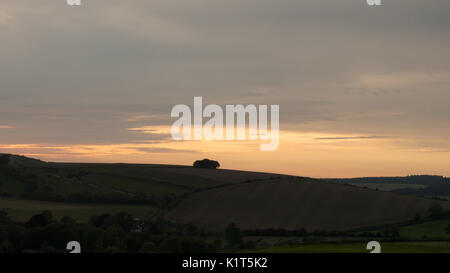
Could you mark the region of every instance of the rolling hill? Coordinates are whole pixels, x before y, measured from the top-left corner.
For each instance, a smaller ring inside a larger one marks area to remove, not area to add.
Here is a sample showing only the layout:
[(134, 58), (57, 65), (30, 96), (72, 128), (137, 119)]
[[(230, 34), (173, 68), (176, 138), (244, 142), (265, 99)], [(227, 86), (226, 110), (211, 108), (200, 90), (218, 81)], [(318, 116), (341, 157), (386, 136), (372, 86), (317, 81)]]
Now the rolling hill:
[(0, 154), (0, 209), (8, 209), (8, 213), (22, 220), (45, 209), (57, 211), (58, 217), (66, 213), (84, 222), (94, 213), (117, 212), (121, 207), (140, 216), (163, 213), (170, 220), (182, 223), (193, 223), (208, 230), (222, 232), (229, 223), (233, 222), (243, 229), (257, 229), (270, 228), (295, 229), (304, 228), (308, 231), (318, 230), (322, 231), (343, 230), (407, 221), (412, 219), (418, 213), (425, 217), (430, 207), (438, 203), (446, 210), (450, 209), (450, 202), (380, 191), (320, 180), (275, 174), (220, 169), (220, 170), (203, 169), (185, 166), (145, 164), (59, 163), (46, 162), (21, 156)]
[(304, 228), (310, 232), (318, 230), (323, 231), (336, 231), (388, 224), (411, 220), (418, 213), (424, 216), (428, 214), (428, 210), (435, 204), (439, 204), (445, 209), (450, 209), (450, 203), (447, 202), (373, 190), (304, 178), (280, 178), (280, 179), (241, 184), (204, 191), (190, 195), (168, 214), (168, 218), (178, 222), (191, 222), (212, 231), (218, 231), (223, 230), (232, 222), (244, 229), (280, 228), (290, 230)]

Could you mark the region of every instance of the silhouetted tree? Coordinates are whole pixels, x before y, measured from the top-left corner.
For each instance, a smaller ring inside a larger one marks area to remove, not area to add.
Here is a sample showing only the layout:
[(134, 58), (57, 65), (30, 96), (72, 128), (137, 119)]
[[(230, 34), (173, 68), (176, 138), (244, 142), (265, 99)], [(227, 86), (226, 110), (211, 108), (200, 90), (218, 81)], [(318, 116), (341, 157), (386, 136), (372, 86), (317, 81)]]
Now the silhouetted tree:
[(237, 247), (241, 245), (242, 245), (243, 239), (243, 237), (240, 229), (233, 223), (232, 223), (226, 228), (225, 233), (225, 238), (227, 243), (232, 247)]
[(218, 161), (211, 160), (207, 159), (202, 159), (204, 160), (198, 160), (194, 162), (193, 166), (197, 168), (215, 169), (216, 169), (221, 166), (220, 165)]
[(49, 211), (44, 211), (43, 213), (34, 215), (25, 223), (25, 225), (27, 228), (36, 227), (41, 227), (49, 225), (52, 221), (52, 213)]
[(414, 218), (414, 222), (415, 221), (417, 222), (421, 220), (421, 215), (418, 213), (416, 213)]

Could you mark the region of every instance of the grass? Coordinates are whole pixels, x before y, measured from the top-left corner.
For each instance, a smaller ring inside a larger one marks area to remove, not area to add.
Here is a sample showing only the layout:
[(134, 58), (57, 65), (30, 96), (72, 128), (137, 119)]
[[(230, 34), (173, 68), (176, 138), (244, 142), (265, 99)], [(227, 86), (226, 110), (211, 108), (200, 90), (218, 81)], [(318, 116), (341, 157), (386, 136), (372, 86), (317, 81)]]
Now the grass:
[[(430, 220), (423, 222), (416, 223), (400, 224), (389, 227), (392, 228), (396, 228), (399, 232), (402, 239), (412, 240), (417, 239), (423, 240), (424, 239), (431, 240), (435, 240), (450, 239), (450, 234), (446, 233), (446, 229), (450, 224), (450, 218), (446, 218), (448, 219)], [(379, 228), (362, 232), (362, 231), (353, 232), (353, 235), (359, 236), (363, 236), (367, 232), (372, 234), (376, 234), (378, 233), (383, 234), (384, 230), (385, 229)]]
[(408, 238), (450, 238), (450, 234), (447, 234), (446, 231), (447, 226), (450, 224), (450, 219), (444, 219), (432, 221), (416, 224), (400, 227), (399, 230), (401, 237)]
[[(41, 191), (46, 185), (55, 193), (66, 196), (72, 193), (87, 192), (102, 194), (120, 191), (133, 194), (142, 194), (156, 198), (171, 194), (177, 195), (192, 192), (198, 189), (207, 188), (229, 183), (228, 179), (222, 179), (216, 180), (214, 176), (217, 172), (211, 172), (209, 177), (201, 176), (204, 170), (194, 169), (190, 167), (171, 167), (155, 165), (123, 164), (80, 164), (52, 163), (43, 167), (27, 168), (27, 172), (36, 176), (36, 181), (39, 181)], [(0, 172), (0, 193), (7, 192), (17, 197), (22, 193), (25, 184), (5, 175)], [(238, 178), (240, 183), (245, 180)], [(186, 173), (186, 170), (192, 172), (192, 174)]]
[[(366, 249), (367, 242), (353, 242), (351, 243), (327, 243), (309, 244), (288, 246), (286, 245), (273, 246), (255, 250), (247, 251), (253, 253), (368, 253), (371, 251)], [(381, 252), (384, 253), (450, 253), (450, 241), (419, 241), (417, 242), (380, 242), (381, 246)]]
[[(215, 175), (222, 172), (195, 169), (191, 167), (135, 164), (104, 164), (50, 163), (43, 166), (33, 167), (21, 167), (15, 166), (11, 167), (15, 172), (35, 182), (38, 188), (32, 194), (51, 195), (61, 198), (67, 198), (73, 194), (89, 192), (95, 196), (101, 197), (114, 195), (118, 198), (122, 195), (127, 198), (138, 196), (143, 196), (156, 200), (160, 200), (193, 192), (200, 189), (212, 187), (229, 183), (228, 176), (218, 180)], [(0, 170), (0, 196), (21, 198), (28, 182), (23, 178), (9, 174), (5, 171)], [(237, 178), (240, 183), (246, 180), (238, 174)]]
[(65, 216), (69, 216), (73, 218), (78, 222), (82, 223), (86, 223), (91, 216), (98, 215), (105, 213), (117, 213), (123, 211), (129, 212), (134, 216), (142, 218), (150, 216), (155, 212), (154, 208), (148, 206), (130, 205), (91, 204), (71, 203), (61, 203), (29, 200), (17, 199), (10, 199), (0, 198), (0, 209), (6, 210), (10, 217), (15, 221), (25, 222), (33, 215), (41, 212), (45, 210), (51, 211), (55, 219), (59, 219)]

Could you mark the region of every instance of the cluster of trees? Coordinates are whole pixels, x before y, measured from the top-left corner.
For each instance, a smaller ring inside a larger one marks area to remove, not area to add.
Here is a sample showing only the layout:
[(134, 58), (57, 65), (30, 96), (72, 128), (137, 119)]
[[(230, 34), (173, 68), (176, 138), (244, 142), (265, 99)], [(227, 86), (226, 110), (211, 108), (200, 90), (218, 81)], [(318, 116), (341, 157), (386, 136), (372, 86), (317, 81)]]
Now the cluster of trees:
[(19, 252), (67, 252), (66, 246), (69, 241), (79, 241), (83, 252), (90, 253), (101, 253), (124, 252), (130, 253), (167, 252), (194, 252), (198, 253), (207, 252), (215, 252), (222, 244), (221, 239), (212, 240), (201, 230), (192, 225), (185, 225), (169, 223), (159, 218), (151, 222), (138, 219), (125, 212), (114, 214), (103, 214), (91, 218), (87, 224), (82, 224), (69, 217), (65, 217), (57, 221), (53, 219), (51, 212), (47, 211), (34, 215), (26, 223), (16, 223), (10, 220), (6, 211), (0, 211), (0, 253)]
[(40, 253), (69, 252), (66, 248), (68, 241), (78, 241), (81, 245), (81, 252), (86, 253), (148, 253), (157, 252), (180, 253), (213, 253), (220, 249), (247, 249), (256, 247), (256, 242), (244, 240), (245, 232), (232, 223), (225, 229), (224, 234), (209, 234), (192, 224), (179, 224), (166, 221), (160, 217), (151, 221), (138, 219), (126, 212), (122, 212), (115, 214), (104, 214), (91, 217), (88, 223), (77, 223), (72, 217), (64, 217), (55, 221), (51, 212), (47, 211), (34, 215), (27, 221), (23, 223), (14, 222), (9, 217), (6, 211), (0, 211), (0, 253), (25, 253), (36, 252)]
[(299, 236), (297, 237), (302, 237), (307, 235), (307, 231), (303, 228), (302, 228), (294, 230), (277, 229), (269, 228), (267, 229), (257, 229), (245, 230), (244, 233), (247, 236), (274, 236), (285, 237), (290, 236), (294, 237)]
[(367, 237), (375, 237), (392, 238), (396, 239), (400, 237), (400, 234), (398, 228), (394, 227), (386, 227), (380, 231), (376, 232), (368, 232), (368, 231), (358, 234), (358, 236)]
[(193, 166), (197, 168), (215, 169), (216, 169), (221, 166), (220, 165), (218, 161), (211, 160), (207, 159), (202, 159), (204, 160), (198, 160), (193, 163)]

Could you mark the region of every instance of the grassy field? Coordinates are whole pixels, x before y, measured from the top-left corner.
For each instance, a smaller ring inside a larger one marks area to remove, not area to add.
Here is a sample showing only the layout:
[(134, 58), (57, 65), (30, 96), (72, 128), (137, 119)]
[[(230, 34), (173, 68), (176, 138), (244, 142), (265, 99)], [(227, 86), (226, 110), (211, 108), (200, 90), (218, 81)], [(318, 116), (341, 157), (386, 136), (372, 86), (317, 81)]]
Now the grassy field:
[[(14, 165), (10, 167), (19, 175), (12, 175), (0, 170), (0, 194), (6, 196), (19, 197), (24, 193), (24, 189), (27, 184), (25, 180), (37, 183), (36, 193), (51, 193), (66, 197), (72, 194), (87, 192), (98, 195), (104, 195), (121, 193), (130, 196), (138, 194), (152, 198), (162, 198), (168, 195), (179, 195), (196, 191), (201, 189), (215, 187), (226, 184), (243, 182), (253, 179), (266, 179), (275, 175), (273, 174), (226, 170), (220, 170), (200, 169), (187, 166), (156, 165), (138, 164), (94, 164), (72, 163), (44, 163), (38, 166)], [(26, 159), (22, 163), (27, 164)]]
[[(313, 244), (309, 244), (289, 246), (275, 246), (249, 251), (247, 252), (268, 253), (368, 253), (371, 251), (366, 249), (366, 242), (362, 243), (333, 243)], [(429, 242), (423, 242), (420, 241), (416, 242), (380, 242), (381, 246), (381, 252), (384, 253), (450, 253), (450, 242), (445, 241)]]
[(123, 211), (128, 212), (137, 217), (145, 217), (150, 216), (156, 211), (151, 207), (147, 206), (127, 205), (92, 204), (84, 204), (62, 203), (39, 201), (16, 199), (10, 199), (0, 198), (0, 208), (6, 210), (11, 218), (14, 220), (23, 222), (28, 220), (33, 215), (41, 212), (45, 210), (50, 210), (52, 213), (55, 219), (59, 219), (65, 216), (69, 216), (73, 218), (78, 222), (83, 223), (88, 221), (91, 216), (98, 215), (105, 213), (117, 213)]
[[(450, 234), (446, 232), (446, 228), (450, 225), (450, 218), (446, 218), (448, 219), (430, 220), (424, 222), (404, 224), (400, 224), (391, 226), (388, 228), (395, 228), (399, 233), (401, 238), (411, 240), (417, 239), (424, 240), (422, 239), (433, 240), (445, 240), (450, 239)], [(383, 234), (384, 230), (385, 229), (379, 228), (371, 230), (354, 232), (353, 235), (360, 236), (364, 236), (364, 233), (377, 234)]]
[(400, 227), (399, 230), (401, 237), (410, 238), (446, 238), (450, 239), (450, 234), (446, 233), (446, 228), (450, 223), (450, 219), (444, 219), (422, 223)]

